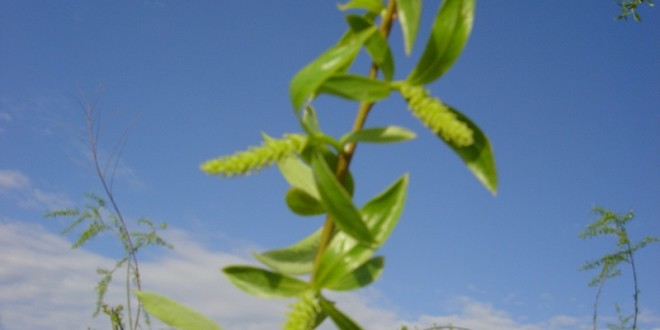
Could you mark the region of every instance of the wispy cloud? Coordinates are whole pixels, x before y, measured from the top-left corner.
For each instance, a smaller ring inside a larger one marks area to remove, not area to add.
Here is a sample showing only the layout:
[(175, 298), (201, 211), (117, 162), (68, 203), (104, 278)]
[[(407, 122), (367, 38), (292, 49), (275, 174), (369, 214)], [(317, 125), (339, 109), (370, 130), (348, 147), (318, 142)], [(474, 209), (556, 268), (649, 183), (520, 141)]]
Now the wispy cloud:
[(444, 326), (451, 325), (477, 330), (479, 329), (498, 330), (566, 330), (589, 329), (588, 318), (579, 318), (563, 315), (557, 315), (545, 321), (536, 323), (519, 321), (506, 311), (495, 308), (492, 304), (475, 300), (469, 297), (461, 296), (463, 297), (456, 297), (449, 303), (457, 312), (450, 315), (437, 316), (429, 315), (423, 315), (413, 322), (414, 326), (423, 329), (436, 325), (440, 325)]
[(0, 169), (0, 198), (4, 198), (9, 199), (19, 207), (25, 209), (59, 209), (69, 207), (73, 204), (64, 194), (45, 192), (33, 186), (29, 178), (19, 170), (10, 170)]
[[(10, 123), (12, 122), (12, 118), (8, 113), (4, 112), (0, 112), (0, 125), (4, 123)], [(4, 127), (0, 126), (0, 135), (2, 135), (6, 130)]]
[(60, 95), (39, 95), (28, 99), (24, 99), (5, 96), (0, 98), (0, 123), (10, 123), (17, 126), (33, 135), (49, 137), (61, 131), (63, 127), (70, 128), (63, 119), (63, 115), (68, 114), (72, 108), (70, 100)]
[(19, 171), (11, 170), (0, 170), (0, 191), (21, 190), (29, 187), (29, 181), (28, 177), (23, 174)]
[[(101, 316), (97, 319), (91, 319), (95, 298), (93, 289), (99, 278), (95, 271), (98, 266), (111, 267), (115, 261), (83, 249), (70, 250), (70, 242), (35, 225), (28, 225), (9, 219), (0, 219), (0, 265), (0, 319), (6, 329), (76, 329), (90, 326), (101, 329), (108, 328), (108, 321)], [(201, 246), (189, 232), (170, 228), (165, 233), (167, 239), (175, 245), (174, 249), (141, 263), (141, 271), (145, 289), (160, 293), (180, 301), (216, 320), (227, 329), (244, 329), (251, 330), (280, 328), (289, 300), (268, 300), (252, 297), (233, 287), (220, 273), (221, 268), (230, 264), (251, 264), (245, 253), (217, 251)], [(577, 318), (569, 315), (558, 315), (543, 321), (532, 322), (517, 318), (487, 302), (479, 301), (467, 296), (457, 297), (447, 302), (450, 312), (439, 315), (423, 315), (413, 319), (405, 318), (397, 306), (382, 306), (383, 297), (375, 289), (366, 289), (357, 294), (340, 294), (332, 296), (341, 308), (370, 330), (393, 330), (405, 325), (410, 329), (424, 329), (436, 325), (452, 325), (477, 330), (572, 330), (589, 328), (589, 316)], [(108, 299), (110, 304), (124, 304), (120, 277), (114, 282)], [(657, 330), (659, 326), (658, 315), (645, 310), (641, 319), (647, 328)], [(327, 321), (322, 329), (334, 329)]]

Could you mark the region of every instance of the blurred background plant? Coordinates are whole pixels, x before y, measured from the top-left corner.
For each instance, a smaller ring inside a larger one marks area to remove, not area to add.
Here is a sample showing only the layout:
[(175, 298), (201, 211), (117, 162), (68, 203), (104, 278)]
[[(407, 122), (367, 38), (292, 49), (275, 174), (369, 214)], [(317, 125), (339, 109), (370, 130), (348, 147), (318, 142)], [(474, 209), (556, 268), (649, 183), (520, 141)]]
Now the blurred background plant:
[[(121, 246), (122, 255), (112, 268), (97, 267), (97, 272), (101, 277), (95, 288), (97, 299), (93, 316), (97, 316), (102, 311), (110, 319), (113, 330), (129, 329), (134, 330), (141, 328), (141, 321), (150, 328), (150, 320), (141, 303), (134, 296), (132, 290), (140, 290), (142, 286), (139, 267), (138, 252), (148, 246), (160, 246), (171, 248), (173, 247), (159, 236), (159, 231), (166, 228), (166, 223), (154, 224), (149, 218), (138, 218), (134, 224), (147, 229), (134, 231), (129, 228), (129, 221), (124, 215), (115, 197), (113, 189), (121, 154), (129, 126), (122, 133), (105, 160), (100, 158), (100, 142), (103, 131), (100, 109), (98, 110), (99, 90), (90, 101), (81, 91), (80, 105), (83, 110), (86, 126), (86, 141), (94, 173), (102, 188), (104, 198), (94, 193), (85, 193), (87, 201), (82, 208), (74, 208), (50, 211), (44, 215), (48, 218), (64, 217), (71, 219), (71, 223), (63, 230), (62, 234), (68, 234), (76, 230), (80, 230), (76, 240), (72, 245), (73, 249), (79, 248), (101, 234), (110, 233)], [(116, 272), (123, 269), (125, 273), (124, 279), (125, 299), (126, 308), (122, 305), (112, 306), (106, 304), (105, 298), (110, 284)]]

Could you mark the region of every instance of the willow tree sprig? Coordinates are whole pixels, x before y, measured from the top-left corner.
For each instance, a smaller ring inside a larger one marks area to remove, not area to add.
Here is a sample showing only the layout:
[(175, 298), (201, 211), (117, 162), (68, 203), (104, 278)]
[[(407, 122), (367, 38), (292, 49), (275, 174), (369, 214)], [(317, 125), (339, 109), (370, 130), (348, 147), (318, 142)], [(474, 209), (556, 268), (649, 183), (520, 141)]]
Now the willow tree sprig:
[[(424, 87), (441, 77), (457, 59), (465, 45), (472, 28), (475, 0), (444, 0), (438, 11), (425, 48), (417, 64), (404, 81), (394, 81), (395, 63), (388, 39), (394, 21), (399, 18), (406, 52), (410, 55), (421, 18), (421, 0), (350, 0), (339, 9), (352, 11), (346, 14), (347, 27), (339, 41), (298, 71), (289, 84), (289, 95), (295, 116), (305, 134), (292, 134), (276, 139), (265, 136), (263, 145), (205, 162), (200, 166), (205, 173), (229, 177), (247, 174), (275, 163), (290, 187), (284, 200), (293, 213), (302, 216), (325, 215), (323, 223), (309, 236), (289, 246), (255, 254), (262, 266), (236, 265), (225, 267), (222, 271), (234, 285), (250, 294), (266, 298), (296, 298), (284, 323), (285, 330), (311, 330), (329, 318), (339, 329), (358, 330), (363, 328), (343, 312), (336, 303), (327, 299), (326, 291), (352, 291), (365, 287), (377, 280), (384, 270), (385, 258), (376, 254), (397, 224), (404, 208), (409, 180), (409, 174), (403, 175), (360, 207), (353, 199), (354, 178), (349, 169), (358, 143), (393, 143), (411, 140), (417, 134), (399, 126), (367, 127), (366, 120), (375, 104), (384, 100), (398, 90), (406, 100), (411, 111), (429, 129), (452, 149), (487, 189), (495, 193), (497, 189), (497, 177), (492, 149), (488, 138), (468, 117), (431, 96)], [(338, 139), (323, 133), (312, 104), (321, 93), (359, 102), (351, 130)], [(148, 293), (156, 299), (144, 301), (146, 309), (161, 320), (170, 319), (175, 313), (177, 320), (167, 324), (175, 326), (202, 318), (166, 298)], [(352, 68), (362, 50), (371, 58), (371, 65), (356, 72)], [(190, 326), (186, 330), (201, 330), (206, 328)]]

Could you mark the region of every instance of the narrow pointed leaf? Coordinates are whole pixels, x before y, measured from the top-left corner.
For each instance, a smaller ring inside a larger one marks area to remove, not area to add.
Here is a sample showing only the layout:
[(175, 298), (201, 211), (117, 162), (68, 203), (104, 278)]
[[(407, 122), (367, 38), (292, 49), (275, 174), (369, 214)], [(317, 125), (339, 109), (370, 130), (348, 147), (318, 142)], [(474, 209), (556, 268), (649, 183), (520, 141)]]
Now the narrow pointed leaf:
[(421, 15), (422, 0), (397, 0), (397, 8), (398, 16), (404, 39), (405, 51), (407, 55), (411, 54), (417, 34)]
[(318, 250), (322, 229), (319, 229), (308, 237), (288, 247), (280, 249), (272, 250), (259, 254), (255, 253), (254, 256), (259, 261), (273, 269), (284, 274), (299, 275), (310, 273), (312, 271), (314, 259)]
[(395, 67), (394, 59), (387, 39), (379, 33), (374, 33), (371, 38), (367, 40), (365, 47), (372, 60), (378, 67), (382, 71), (384, 79), (387, 81), (391, 81), (394, 77)]
[(346, 291), (358, 289), (366, 286), (374, 282), (379, 277), (383, 270), (384, 266), (384, 257), (375, 257), (370, 259), (352, 272), (339, 279), (325, 288), (338, 291)]
[(408, 180), (408, 176), (404, 175), (382, 193), (368, 202), (361, 210), (361, 215), (375, 239), (375, 244), (371, 245), (361, 244), (351, 237), (342, 232), (336, 234), (331, 243), (324, 252), (313, 284), (318, 288), (326, 288), (332, 286), (359, 267), (372, 256), (381, 245), (386, 241), (401, 215), (405, 201)]
[(342, 138), (341, 143), (343, 144), (351, 142), (382, 143), (386, 143), (401, 142), (416, 138), (415, 133), (404, 128), (395, 126), (388, 126), (386, 127), (379, 127), (363, 129), (353, 133), (350, 133)]
[(184, 305), (173, 300), (158, 294), (146, 291), (135, 291), (136, 295), (144, 307), (150, 314), (166, 324), (180, 330), (221, 330), (222, 328), (212, 320)]
[[(381, 70), (386, 81), (391, 81), (393, 78), (395, 66), (393, 56), (387, 39), (380, 33), (375, 33), (365, 42), (365, 48), (372, 60), (378, 67)], [(374, 27), (373, 20), (357, 15), (348, 15), (346, 19), (352, 30), (355, 33)]]
[(388, 97), (392, 89), (391, 85), (389, 83), (382, 81), (368, 78), (363, 76), (347, 74), (336, 74), (325, 81), (322, 86), (318, 89), (318, 93), (332, 94), (340, 97), (352, 100), (371, 102), (380, 100)]
[(313, 216), (322, 214), (326, 213), (325, 207), (323, 205), (319, 200), (310, 195), (304, 191), (296, 188), (291, 188), (287, 193), (285, 199), (286, 203), (290, 210), (299, 215), (304, 216)]
[(301, 109), (310, 97), (316, 94), (317, 89), (329, 78), (334, 74), (338, 72), (353, 60), (366, 40), (376, 31), (376, 28), (372, 28), (352, 35), (341, 43), (331, 48), (317, 58), (298, 72), (291, 81), (290, 88), (290, 96), (293, 107), (299, 117)]
[(321, 263), (315, 274), (313, 284), (315, 288), (320, 289), (333, 287), (337, 283), (353, 272), (374, 255), (377, 249), (372, 246), (368, 246), (360, 243), (345, 233), (341, 231), (334, 236), (330, 246), (324, 252), (321, 258)]
[(334, 173), (330, 168), (322, 155), (317, 153), (312, 159), (312, 166), (317, 187), (321, 196), (321, 200), (330, 215), (339, 229), (359, 241), (370, 243), (372, 242), (372, 237), (359, 212), (353, 203), (350, 195), (337, 179)]
[[(316, 145), (316, 146), (305, 149), (301, 155), (301, 160), (305, 163), (304, 166), (308, 166), (305, 164), (311, 164), (314, 157), (317, 153), (321, 153), (326, 161), (330, 168), (336, 168), (337, 164), (337, 155), (330, 150), (327, 146), (323, 145)], [(347, 191), (352, 196), (355, 190), (355, 184), (352, 173), (351, 174), (350, 169), (347, 175), (342, 184)], [(316, 183), (313, 177), (312, 171), (307, 167), (311, 176), (314, 187), (315, 195), (306, 190), (301, 187), (299, 187), (307, 192), (311, 195), (317, 197), (320, 201), (320, 195), (316, 186)], [(338, 140), (336, 144), (339, 144)]]
[(444, 0), (435, 20), (432, 31), (422, 56), (414, 69), (408, 78), (409, 83), (413, 85), (424, 85), (432, 82), (440, 77), (451, 67), (462, 51), (469, 37), (472, 27), (475, 4), (475, 0)]
[(338, 329), (347, 330), (362, 330), (362, 327), (335, 307), (335, 303), (327, 300), (322, 296), (319, 301), (322, 309), (332, 320), (336, 325)]
[(312, 135), (321, 133), (320, 124), (319, 126), (318, 118), (314, 109), (312, 106), (308, 106), (303, 110), (302, 119), (301, 121), (304, 128), (309, 135)]
[(406, 174), (398, 180), (383, 192), (365, 204), (361, 211), (364, 220), (367, 224), (378, 245), (382, 245), (389, 236), (391, 232), (398, 222), (404, 206), (406, 198), (408, 181), (408, 174)]
[(320, 195), (319, 195), (311, 168), (305, 164), (300, 159), (293, 157), (289, 157), (278, 162), (278, 168), (288, 183), (293, 187), (299, 189), (314, 198), (320, 199)]
[(498, 179), (494, 155), (491, 144), (488, 138), (478, 126), (467, 117), (452, 107), (449, 107), (449, 110), (455, 113), (460, 121), (465, 122), (473, 132), (473, 137), (474, 141), (472, 145), (465, 147), (460, 147), (445, 141), (458, 155), (477, 179), (494, 195), (497, 193), (498, 183)]
[(230, 266), (223, 269), (223, 271), (234, 285), (246, 292), (258, 296), (268, 298), (281, 298), (297, 296), (309, 288), (307, 283), (301, 280), (259, 268), (250, 266)]
[(338, 5), (339, 9), (343, 11), (351, 9), (365, 9), (373, 13), (378, 13), (383, 10), (384, 6), (382, 0), (352, 0), (344, 4)]

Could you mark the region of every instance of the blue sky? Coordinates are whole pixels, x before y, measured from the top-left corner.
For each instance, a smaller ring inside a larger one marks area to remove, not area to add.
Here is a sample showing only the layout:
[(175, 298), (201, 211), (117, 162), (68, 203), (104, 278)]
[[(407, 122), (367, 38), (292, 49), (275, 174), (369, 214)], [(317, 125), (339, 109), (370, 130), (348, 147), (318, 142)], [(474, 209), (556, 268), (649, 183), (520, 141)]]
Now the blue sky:
[[(270, 329), (279, 322), (288, 301), (263, 302), (234, 290), (217, 271), (226, 264), (250, 261), (250, 252), (285, 246), (321, 226), (321, 219), (295, 217), (282, 201), (287, 185), (274, 168), (242, 178), (224, 179), (206, 176), (198, 170), (200, 162), (260, 143), (261, 131), (273, 136), (299, 131), (288, 98), (288, 84), (294, 73), (335, 42), (346, 27), (333, 1), (194, 2), (149, 0), (112, 2), (64, 1), (5, 1), (0, 1), (0, 241), (4, 270), (0, 271), (0, 324), (6, 329), (70, 329), (72, 324), (105, 324), (90, 317), (96, 266), (117, 255), (106, 236), (83, 250), (70, 252), (66, 244), (75, 238), (58, 236), (67, 223), (41, 218), (45, 210), (82, 204), (84, 192), (101, 190), (90, 168), (84, 140), (80, 90), (91, 98), (98, 91), (105, 130), (100, 144), (106, 156), (123, 131), (137, 117), (128, 134), (115, 185), (117, 199), (130, 219), (144, 216), (168, 222), (175, 250), (149, 252), (143, 257), (153, 289), (176, 297), (234, 328)], [(471, 39), (455, 66), (439, 81), (430, 86), (433, 94), (470, 116), (486, 132), (494, 146), (501, 188), (495, 198), (478, 184), (455, 155), (412, 117), (398, 96), (376, 106), (367, 125), (398, 124), (418, 132), (418, 138), (400, 145), (359, 147), (352, 168), (357, 184), (356, 198), (362, 203), (405, 172), (411, 173), (408, 202), (398, 227), (382, 250), (387, 263), (383, 276), (372, 287), (340, 299), (369, 329), (394, 329), (402, 323), (419, 327), (451, 323), (475, 329), (578, 329), (589, 324), (595, 290), (585, 285), (593, 274), (578, 271), (580, 264), (612, 249), (613, 240), (580, 241), (577, 234), (594, 218), (589, 211), (598, 204), (619, 212), (636, 211), (630, 230), (631, 236), (660, 235), (660, 42), (660, 15), (656, 9), (642, 8), (643, 24), (614, 21), (618, 11), (614, 1), (562, 3), (517, 1), (479, 1)], [(660, 329), (660, 246), (651, 246), (638, 254), (643, 329)], [(350, 128), (356, 107), (353, 103), (321, 97), (316, 104), (324, 130), (339, 136)], [(397, 78), (404, 78), (420, 55), (437, 3), (427, 0), (418, 45), (410, 58), (403, 56), (400, 31), (391, 35), (397, 61)], [(614, 302), (630, 308), (631, 277), (626, 273), (606, 286), (601, 306), (603, 319), (614, 316)]]

